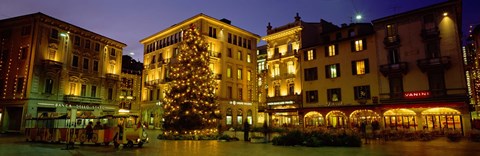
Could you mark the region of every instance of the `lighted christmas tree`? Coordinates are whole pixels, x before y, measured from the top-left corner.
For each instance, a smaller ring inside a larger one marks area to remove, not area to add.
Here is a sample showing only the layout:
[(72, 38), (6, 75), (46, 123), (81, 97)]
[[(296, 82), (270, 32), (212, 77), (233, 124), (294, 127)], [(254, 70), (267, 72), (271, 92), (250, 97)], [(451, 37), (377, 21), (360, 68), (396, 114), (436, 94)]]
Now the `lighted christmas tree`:
[(181, 134), (212, 134), (216, 132), (218, 117), (216, 114), (218, 107), (214, 93), (215, 86), (216, 84), (212, 72), (209, 67), (209, 61), (210, 57), (208, 51), (208, 45), (193, 24), (189, 29), (185, 30), (183, 34), (183, 41), (181, 42), (180, 49), (178, 56), (174, 57), (169, 67), (169, 79), (172, 80), (165, 96), (164, 115), (164, 121), (163, 128), (166, 133)]

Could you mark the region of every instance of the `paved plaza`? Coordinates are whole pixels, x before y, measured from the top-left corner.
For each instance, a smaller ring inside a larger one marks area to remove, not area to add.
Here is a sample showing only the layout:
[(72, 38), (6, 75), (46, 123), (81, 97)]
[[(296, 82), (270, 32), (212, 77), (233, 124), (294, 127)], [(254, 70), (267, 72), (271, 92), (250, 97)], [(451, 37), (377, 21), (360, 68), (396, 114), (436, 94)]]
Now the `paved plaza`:
[(64, 150), (65, 145), (61, 144), (54, 144), (25, 142), (24, 137), (20, 135), (10, 135), (0, 134), (0, 156), (22, 155), (37, 156), (54, 156), (59, 155), (66, 156), (70, 155), (75, 156), (83, 156), (112, 155), (118, 156), (125, 155), (152, 156), (156, 155), (167, 156), (184, 156), (182, 155), (207, 156), (266, 156), (270, 155), (275, 156), (284, 156), (299, 155), (304, 156), (317, 155), (359, 155), (378, 156), (382, 155), (401, 156), (411, 155), (428, 156), (440, 156), (447, 155), (451, 156), (458, 155), (478, 155), (480, 152), (480, 143), (471, 142), (465, 139), (460, 142), (449, 142), (444, 138), (437, 139), (429, 142), (425, 142), (417, 141), (413, 142), (399, 141), (382, 143), (376, 142), (370, 144), (366, 144), (359, 148), (333, 147), (319, 147), (315, 148), (307, 147), (292, 147), (274, 146), (270, 144), (257, 144), (240, 141), (232, 142), (210, 141), (172, 141), (158, 140), (153, 138), (158, 132), (154, 131), (150, 131), (151, 141), (142, 148), (115, 149), (113, 146), (75, 145), (75, 150)]

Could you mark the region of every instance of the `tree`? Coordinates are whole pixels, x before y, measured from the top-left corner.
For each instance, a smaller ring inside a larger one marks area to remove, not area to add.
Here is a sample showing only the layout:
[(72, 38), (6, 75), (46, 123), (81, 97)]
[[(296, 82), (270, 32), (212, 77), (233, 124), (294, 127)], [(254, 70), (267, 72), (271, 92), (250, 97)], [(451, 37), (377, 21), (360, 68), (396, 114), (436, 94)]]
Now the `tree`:
[(191, 25), (183, 34), (183, 40), (181, 43), (178, 56), (174, 57), (169, 66), (169, 72), (168, 76), (171, 81), (165, 96), (164, 115), (164, 121), (163, 127), (166, 133), (183, 134), (210, 134), (216, 132), (217, 124), (219, 117), (215, 114), (218, 110), (218, 106), (214, 92), (216, 84), (212, 72), (209, 67), (209, 61), (210, 57), (207, 50), (208, 45), (195, 27), (195, 25)]

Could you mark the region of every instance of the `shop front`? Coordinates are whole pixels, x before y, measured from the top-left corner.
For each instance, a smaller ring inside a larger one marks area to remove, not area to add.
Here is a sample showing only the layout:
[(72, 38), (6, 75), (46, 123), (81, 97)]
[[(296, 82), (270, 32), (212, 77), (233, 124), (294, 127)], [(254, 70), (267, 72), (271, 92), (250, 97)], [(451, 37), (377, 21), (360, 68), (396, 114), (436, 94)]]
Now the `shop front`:
[(222, 117), (221, 124), (222, 129), (226, 130), (227, 129), (242, 129), (245, 123), (246, 122), (251, 125), (257, 121), (254, 121), (255, 117), (253, 112), (254, 108), (254, 103), (250, 102), (236, 101), (222, 101), (224, 102), (220, 102), (220, 113)]
[(425, 110), (421, 113), (423, 118), (424, 118), (424, 123), (423, 127), (424, 129), (433, 130), (456, 130), (463, 131), (462, 114), (457, 110), (450, 108), (443, 107), (440, 107), (436, 108), (432, 108)]
[(333, 110), (329, 112), (328, 112), (326, 116), (327, 122), (327, 127), (337, 128), (338, 127), (346, 127), (347, 121), (348, 119), (344, 112), (337, 110)]
[(398, 130), (417, 130), (418, 126), (418, 124), (417, 113), (409, 109), (399, 108), (401, 109), (391, 109), (383, 113), (384, 121), (384, 125), (385, 129)]
[(350, 120), (350, 124), (355, 126), (356, 127), (360, 127), (357, 125), (361, 125), (363, 123), (367, 124), (371, 124), (373, 122), (379, 122), (380, 116), (380, 115), (372, 110), (367, 109), (364, 109), (360, 110), (356, 110), (351, 113), (349, 118)]
[(305, 127), (313, 127), (324, 126), (325, 124), (325, 120), (322, 114), (316, 111), (311, 111), (307, 113), (306, 112), (304, 119), (304, 120)]
[(163, 121), (163, 110), (162, 105), (163, 107), (163, 102), (159, 101), (154, 103), (150, 103), (142, 104), (141, 106), (141, 110), (142, 122), (143, 120), (145, 125), (150, 129), (161, 129)]

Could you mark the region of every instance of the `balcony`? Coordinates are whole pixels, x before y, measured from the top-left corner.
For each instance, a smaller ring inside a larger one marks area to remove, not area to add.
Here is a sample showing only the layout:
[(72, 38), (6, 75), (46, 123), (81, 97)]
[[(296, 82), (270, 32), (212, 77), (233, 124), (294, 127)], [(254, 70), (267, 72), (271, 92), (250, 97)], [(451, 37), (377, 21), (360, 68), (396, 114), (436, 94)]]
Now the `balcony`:
[(110, 73), (107, 73), (106, 75), (106, 79), (111, 80), (113, 80), (118, 81), (119, 79), (119, 75)]
[(86, 103), (98, 104), (102, 103), (102, 102), (101, 98), (92, 97), (88, 97), (72, 95), (64, 95), (64, 100), (65, 102), (69, 102)]
[(385, 37), (383, 42), (386, 48), (387, 47), (397, 46), (399, 45), (401, 40), (400, 39), (399, 35), (395, 35), (393, 36), (389, 36)]
[(153, 64), (146, 65), (145, 68), (146, 69), (155, 69), (156, 67), (156, 63), (151, 63)]
[(44, 60), (43, 59), (42, 64), (45, 70), (46, 69), (54, 69), (56, 71), (60, 70), (61, 68), (62, 70), (63, 63), (61, 62), (59, 62), (51, 60)]
[(170, 58), (166, 59), (163, 59), (158, 62), (161, 62), (161, 64), (168, 64), (170, 62)]
[(423, 59), (417, 60), (417, 64), (422, 71), (423, 72), (434, 69), (448, 69), (451, 65), (451, 61), (450, 57), (446, 56), (442, 57), (440, 57)]
[(408, 71), (408, 64), (405, 62), (398, 62), (400, 63), (393, 64), (389, 64), (381, 65), (380, 68), (380, 72), (385, 76), (391, 75), (393, 74), (397, 74), (401, 73), (402, 74), (406, 74)]
[(160, 84), (161, 80), (159, 79), (155, 79), (157, 80), (150, 80), (145, 82), (145, 86), (156, 86)]
[(434, 27), (436, 28), (422, 29), (421, 34), (421, 35), (424, 40), (435, 39), (439, 39), (439, 35), (440, 33), (438, 27)]
[(276, 59), (285, 58), (293, 56), (297, 57), (298, 55), (298, 54), (297, 50), (290, 50), (284, 53), (276, 52), (268, 59), (271, 60)]
[(290, 101), (294, 101), (296, 103), (301, 103), (302, 101), (302, 97), (300, 93), (300, 95), (296, 94), (294, 95), (278, 96), (271, 97), (267, 97), (266, 99), (267, 103), (269, 102), (273, 102)]
[(221, 58), (221, 53), (219, 52), (209, 51), (209, 55), (212, 57), (219, 58)]

